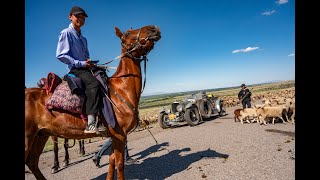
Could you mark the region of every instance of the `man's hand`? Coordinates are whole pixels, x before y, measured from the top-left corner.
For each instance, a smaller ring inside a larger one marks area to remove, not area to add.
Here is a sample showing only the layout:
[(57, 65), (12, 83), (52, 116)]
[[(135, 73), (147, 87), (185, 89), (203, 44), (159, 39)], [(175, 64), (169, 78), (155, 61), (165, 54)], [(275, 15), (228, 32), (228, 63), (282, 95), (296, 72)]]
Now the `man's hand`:
[(86, 61), (86, 68), (96, 67), (96, 64), (91, 63), (91, 61), (92, 60), (88, 59)]
[(237, 105), (241, 103), (241, 99), (239, 98), (237, 102), (236, 101)]

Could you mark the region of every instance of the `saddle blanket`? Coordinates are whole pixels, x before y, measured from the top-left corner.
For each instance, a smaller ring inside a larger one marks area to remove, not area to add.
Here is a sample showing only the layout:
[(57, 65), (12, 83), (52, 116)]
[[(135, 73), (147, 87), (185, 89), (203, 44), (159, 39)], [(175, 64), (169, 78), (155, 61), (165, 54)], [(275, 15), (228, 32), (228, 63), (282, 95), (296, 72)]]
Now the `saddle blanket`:
[(71, 112), (75, 113), (82, 114), (83, 106), (85, 100), (85, 96), (83, 95), (81, 95), (73, 94), (67, 82), (63, 80), (55, 89), (52, 95), (46, 103), (45, 105), (49, 110), (54, 108), (61, 109)]

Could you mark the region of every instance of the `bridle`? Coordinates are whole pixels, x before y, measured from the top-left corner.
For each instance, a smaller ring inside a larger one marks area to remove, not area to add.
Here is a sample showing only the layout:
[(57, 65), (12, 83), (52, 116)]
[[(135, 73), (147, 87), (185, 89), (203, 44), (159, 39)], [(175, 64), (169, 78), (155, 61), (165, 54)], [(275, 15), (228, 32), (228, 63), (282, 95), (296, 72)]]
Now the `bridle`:
[[(147, 57), (148, 53), (152, 50), (155, 43), (154, 39), (155, 40), (158, 39), (158, 36), (151, 36), (149, 35), (145, 38), (140, 38), (141, 31), (141, 27), (136, 37), (136, 41), (133, 43), (127, 44), (123, 43), (124, 41), (124, 36), (127, 36), (129, 32), (128, 31), (124, 33), (120, 39), (121, 39), (121, 44), (122, 48), (125, 52), (121, 54), (121, 55), (114, 59), (103, 64), (107, 64), (119, 58), (121, 58), (127, 56), (128, 56), (133, 60), (139, 61), (140, 64), (143, 60), (144, 62), (144, 75), (145, 73), (143, 85), (140, 95), (141, 95), (145, 87), (146, 81), (146, 61), (148, 61)], [(106, 86), (123, 102), (130, 108), (134, 111), (138, 119), (139, 119), (139, 113), (137, 109), (131, 104), (128, 102), (109, 85)], [(145, 51), (143, 56), (137, 57), (136, 57), (131, 54), (137, 50), (140, 50), (148, 44), (146, 43), (150, 40), (154, 41), (153, 42), (153, 44), (151, 48), (146, 52)], [(142, 44), (141, 42), (142, 40), (145, 41), (145, 44)], [(123, 113), (122, 112), (118, 109), (121, 113)]]
[[(156, 36), (149, 36), (149, 35), (145, 38), (140, 38), (141, 31), (141, 27), (136, 37), (136, 41), (134, 43), (126, 44), (123, 43), (123, 39), (127, 34), (127, 32), (122, 35), (121, 39), (121, 43), (122, 47), (125, 52), (123, 54), (125, 55), (121, 57), (128, 56), (132, 59), (140, 62), (144, 61), (144, 75), (145, 73), (143, 85), (140, 95), (144, 90), (146, 82), (146, 63), (148, 60), (147, 56), (150, 51), (151, 51), (153, 47), (149, 48), (149, 50), (139, 57), (138, 58), (132, 55), (132, 52), (136, 52), (134, 51), (143, 49), (143, 47), (145, 47), (148, 41), (156, 38)], [(142, 44), (141, 42), (142, 40), (145, 41), (145, 44)], [(153, 45), (154, 47), (155, 42), (152, 43), (154, 43)]]
[[(143, 55), (138, 58), (133, 56), (132, 53), (133, 52), (142, 48), (146, 45), (149, 40), (153, 40), (157, 38), (157, 36), (149, 36), (149, 35), (145, 38), (140, 38), (141, 30), (141, 28), (140, 28), (136, 38), (136, 41), (133, 43), (128, 44), (124, 44), (123, 41), (124, 36), (126, 36), (128, 32), (125, 33), (121, 38), (121, 43), (122, 47), (126, 52), (122, 53), (126, 55), (127, 55), (131, 58), (135, 60), (139, 60), (140, 62), (147, 59), (146, 57), (148, 54), (152, 49), (151, 47), (144, 55)], [(142, 40), (146, 42), (147, 43), (143, 44), (141, 42)], [(155, 43), (154, 41), (153, 43)], [(129, 45), (129, 49), (128, 47)]]

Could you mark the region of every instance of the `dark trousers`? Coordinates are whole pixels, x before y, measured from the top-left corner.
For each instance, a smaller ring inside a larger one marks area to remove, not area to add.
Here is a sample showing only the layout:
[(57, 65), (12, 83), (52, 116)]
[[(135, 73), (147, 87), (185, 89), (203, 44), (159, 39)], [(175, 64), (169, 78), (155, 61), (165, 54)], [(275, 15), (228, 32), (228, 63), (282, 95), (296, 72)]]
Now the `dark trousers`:
[(80, 78), (83, 82), (85, 86), (86, 102), (86, 113), (87, 115), (92, 114), (96, 114), (99, 110), (100, 105), (102, 101), (102, 97), (100, 95), (100, 88), (101, 84), (97, 79), (91, 72), (91, 71), (85, 68), (79, 68), (77, 69), (73, 69), (68, 73), (71, 73)]
[[(106, 154), (107, 151), (108, 153), (109, 155), (111, 151), (111, 148), (108, 152), (107, 150), (108, 150), (112, 143), (112, 139), (110, 138), (108, 138), (101, 148), (99, 150), (95, 155), (95, 158), (98, 160), (100, 160), (102, 155), (105, 154)], [(127, 140), (125, 144), (125, 149), (124, 160), (126, 160), (129, 155), (127, 145)]]
[(244, 109), (247, 107), (247, 108), (251, 108), (251, 100), (245, 100), (247, 101), (242, 101), (243, 110)]

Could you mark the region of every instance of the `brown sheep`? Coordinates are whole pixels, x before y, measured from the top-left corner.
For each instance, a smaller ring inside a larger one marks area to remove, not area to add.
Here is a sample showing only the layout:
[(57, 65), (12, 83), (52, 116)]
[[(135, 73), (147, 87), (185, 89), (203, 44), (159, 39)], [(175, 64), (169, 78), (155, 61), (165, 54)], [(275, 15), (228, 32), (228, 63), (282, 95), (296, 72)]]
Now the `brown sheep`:
[(234, 111), (234, 121), (237, 122), (238, 121), (239, 122), (240, 121), (239, 117), (240, 115), (240, 111), (243, 109), (237, 109), (235, 110)]

